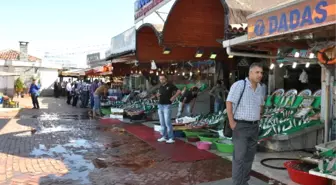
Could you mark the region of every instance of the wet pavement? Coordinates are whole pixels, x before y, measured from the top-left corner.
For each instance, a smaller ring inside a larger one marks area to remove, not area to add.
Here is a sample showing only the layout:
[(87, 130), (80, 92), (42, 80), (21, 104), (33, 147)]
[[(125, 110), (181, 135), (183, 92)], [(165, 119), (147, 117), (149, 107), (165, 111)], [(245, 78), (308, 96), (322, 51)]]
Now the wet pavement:
[(85, 109), (73, 108), (66, 105), (60, 105), (58, 111), (51, 112), (47, 109), (36, 112), (29, 110), (23, 110), (27, 113), (19, 113), (0, 127), (0, 184), (25, 184), (29, 185), (40, 184), (85, 185), (83, 184), (112, 185), (152, 185), (162, 184), (167, 185), (188, 185), (220, 180), (231, 176), (231, 162), (222, 159), (208, 160), (184, 163), (175, 163), (142, 141), (127, 133), (121, 128), (98, 128), (96, 121), (88, 119)]

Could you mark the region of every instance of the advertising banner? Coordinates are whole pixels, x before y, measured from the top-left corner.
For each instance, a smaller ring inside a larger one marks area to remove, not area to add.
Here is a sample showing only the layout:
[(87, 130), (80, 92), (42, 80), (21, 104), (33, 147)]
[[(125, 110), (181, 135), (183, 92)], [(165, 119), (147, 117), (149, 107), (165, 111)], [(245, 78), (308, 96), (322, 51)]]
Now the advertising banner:
[(323, 26), (331, 25), (336, 23), (336, 4), (335, 0), (305, 0), (307, 1), (293, 2), (288, 4), (288, 6), (284, 5), (277, 9), (276, 7), (264, 13), (260, 12), (252, 15), (248, 17), (248, 39), (263, 38), (295, 32), (297, 31), (315, 28)]
[(160, 8), (172, 0), (136, 0), (134, 4), (135, 12), (134, 16), (135, 24), (141, 20), (145, 17), (149, 15)]

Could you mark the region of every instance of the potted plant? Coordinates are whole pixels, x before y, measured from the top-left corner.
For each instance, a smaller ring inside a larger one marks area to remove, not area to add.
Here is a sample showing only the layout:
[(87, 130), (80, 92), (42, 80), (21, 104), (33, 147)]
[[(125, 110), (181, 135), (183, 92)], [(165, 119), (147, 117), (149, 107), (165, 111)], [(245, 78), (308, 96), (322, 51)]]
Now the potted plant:
[(15, 92), (16, 92), (18, 96), (22, 93), (24, 88), (24, 84), (20, 77), (17, 79), (16, 80), (14, 86), (15, 84)]

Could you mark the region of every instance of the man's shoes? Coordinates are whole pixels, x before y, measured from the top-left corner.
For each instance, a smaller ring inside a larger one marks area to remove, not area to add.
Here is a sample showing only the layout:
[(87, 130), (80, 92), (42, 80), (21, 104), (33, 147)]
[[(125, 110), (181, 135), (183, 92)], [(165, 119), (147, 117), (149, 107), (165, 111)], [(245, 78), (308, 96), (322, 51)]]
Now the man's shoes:
[(38, 109), (35, 107), (31, 108), (34, 109)]
[(156, 141), (160, 142), (164, 142), (167, 141), (163, 136), (162, 138), (160, 138)]
[(172, 139), (170, 139), (166, 141), (166, 143), (171, 144), (175, 143), (176, 142)]

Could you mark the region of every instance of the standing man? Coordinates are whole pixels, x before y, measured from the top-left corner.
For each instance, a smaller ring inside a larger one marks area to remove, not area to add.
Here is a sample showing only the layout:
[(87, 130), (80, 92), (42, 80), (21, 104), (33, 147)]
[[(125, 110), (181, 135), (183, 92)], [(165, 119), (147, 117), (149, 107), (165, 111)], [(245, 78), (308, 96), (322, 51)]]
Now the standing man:
[(187, 116), (189, 116), (190, 117), (193, 111), (195, 103), (197, 98), (197, 93), (198, 95), (199, 89), (196, 87), (194, 87), (189, 90), (185, 90), (179, 102), (178, 112), (177, 114), (177, 118), (181, 117), (182, 114), (184, 110), (185, 107), (187, 114)]
[(232, 166), (232, 171), (233, 185), (247, 185), (250, 178), (249, 176), (256, 151), (258, 138), (259, 128), (258, 124), (263, 110), (264, 101), (263, 94), (263, 90), (260, 84), (263, 76), (263, 65), (258, 63), (253, 63), (250, 67), (249, 72), (249, 76), (244, 80), (239, 81), (233, 84), (231, 88), (226, 102), (229, 121), (230, 126), (233, 131), (233, 140), (234, 148)]
[(174, 139), (173, 128), (171, 121), (171, 105), (175, 100), (180, 93), (181, 91), (174, 85), (170, 83), (168, 83), (168, 79), (166, 75), (161, 75), (159, 78), (161, 85), (159, 89), (159, 93), (157, 95), (158, 99), (159, 97), (158, 112), (159, 117), (162, 133), (162, 137), (157, 141), (159, 142), (174, 143)]
[(225, 97), (225, 93), (229, 92), (228, 91), (225, 86), (222, 85), (222, 81), (218, 79), (216, 84), (209, 93), (209, 94), (215, 98), (214, 111), (216, 114), (221, 111), (223, 111), (224, 107)]
[(37, 109), (41, 108), (39, 106), (38, 98), (39, 94), (40, 85), (36, 84), (36, 79), (33, 79), (33, 81), (30, 87), (29, 92), (31, 96), (32, 99), (33, 109)]
[(81, 103), (81, 108), (86, 108), (87, 106), (88, 99), (89, 97), (89, 91), (88, 86), (89, 86), (87, 82), (85, 81), (83, 81), (81, 87), (80, 87)]
[(70, 78), (66, 86), (67, 96), (67, 103), (69, 106), (72, 98), (72, 93), (71, 95), (72, 90), (72, 86)]
[(105, 84), (103, 84), (99, 87), (96, 90), (94, 94), (94, 101), (93, 114), (94, 119), (98, 113), (98, 117), (99, 116), (101, 115), (100, 104), (100, 100), (102, 97), (106, 97), (107, 95), (108, 89), (111, 88), (111, 83), (109, 82)]
[(98, 81), (96, 78), (92, 84), (91, 83), (90, 90), (90, 106), (92, 110), (94, 106), (94, 94), (96, 90), (98, 87)]

